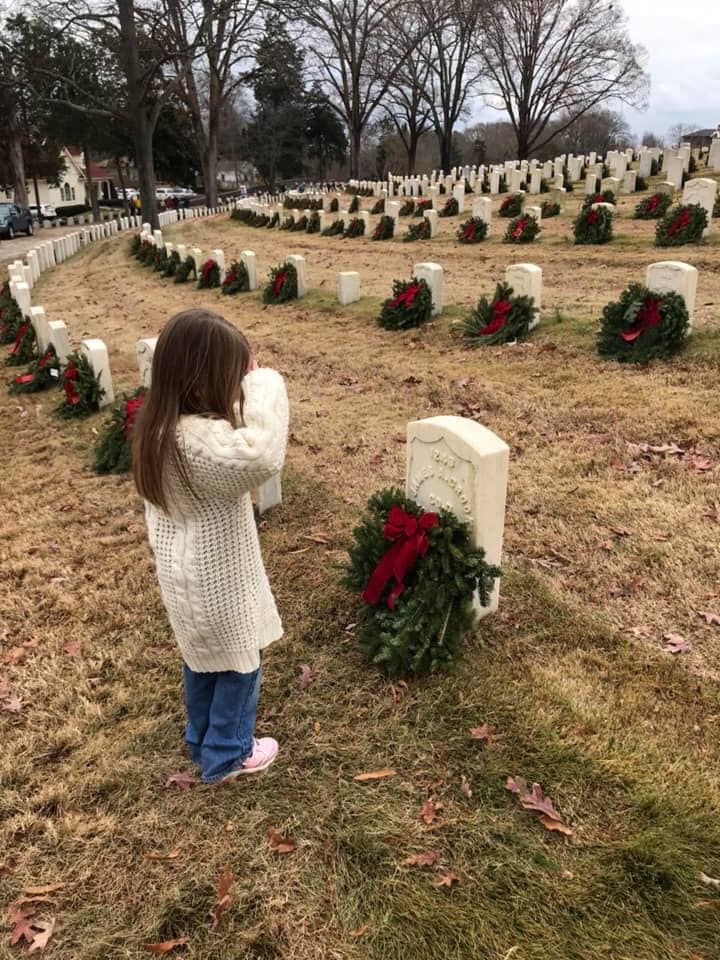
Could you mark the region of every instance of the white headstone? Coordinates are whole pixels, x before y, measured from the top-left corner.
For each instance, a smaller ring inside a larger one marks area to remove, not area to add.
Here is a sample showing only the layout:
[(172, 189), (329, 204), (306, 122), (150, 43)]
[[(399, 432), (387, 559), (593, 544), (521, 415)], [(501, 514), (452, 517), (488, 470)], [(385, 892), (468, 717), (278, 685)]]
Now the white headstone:
[(631, 194), (635, 192), (636, 188), (636, 183), (638, 174), (637, 171), (628, 169), (625, 172), (622, 183), (622, 189), (624, 193)]
[(538, 312), (534, 316), (533, 320), (530, 325), (531, 330), (539, 324), (539, 314), (541, 309), (542, 287), (542, 270), (539, 266), (529, 263), (520, 263), (509, 266), (506, 270), (505, 280), (512, 287), (515, 296), (528, 296), (533, 300)]
[(690, 320), (690, 326), (692, 326), (698, 279), (698, 269), (686, 263), (675, 261), (664, 261), (651, 264), (647, 267), (646, 276), (646, 287), (655, 292), (662, 293), (674, 291), (680, 294), (685, 300)]
[(532, 217), (539, 223), (540, 223), (542, 216), (542, 208), (539, 206), (525, 206), (524, 209), (524, 213)]
[(211, 251), (212, 257), (218, 264), (220, 276), (220, 282), (222, 285), (225, 275), (225, 256), (223, 250), (219, 249), (215, 249)]
[(355, 302), (360, 299), (360, 273), (352, 271), (344, 271), (337, 274), (337, 299), (341, 305), (347, 305)]
[(192, 247), (190, 251), (190, 256), (194, 259), (195, 267), (198, 276), (199, 278), (203, 262), (202, 256), (203, 258), (202, 250), (196, 247)]
[(399, 216), (401, 205), (398, 201), (386, 201), (385, 206), (385, 215), (390, 217), (394, 220), (395, 228), (396, 230), (399, 222)]
[(91, 338), (81, 341), (81, 351), (87, 358), (95, 374), (99, 379), (99, 383), (103, 393), (99, 402), (99, 408), (103, 408), (114, 403), (114, 394), (107, 347), (102, 340), (97, 338)]
[(49, 337), (48, 323), (45, 311), (41, 305), (36, 307), (31, 307), (30, 314), (31, 320), (37, 339), (39, 353), (43, 355), (48, 348), (50, 342)]
[(542, 170), (535, 168), (532, 172), (530, 178), (529, 193), (532, 195), (536, 195), (540, 194), (541, 190)]
[(151, 382), (152, 361), (158, 337), (147, 338), (139, 339), (136, 344), (136, 351), (139, 373), (139, 377), (140, 385), (149, 389)]
[(586, 175), (585, 182), (585, 196), (591, 196), (595, 194), (597, 189), (597, 180), (596, 176), (594, 172), (591, 172)]
[(432, 315), (437, 316), (442, 313), (443, 305), (443, 269), (439, 264), (430, 262), (415, 264), (413, 271), (413, 276), (418, 279), (424, 279), (430, 290), (432, 297)]
[(433, 239), (437, 235), (439, 219), (438, 211), (431, 209), (429, 209), (424, 211), (423, 215), (430, 225), (430, 238)]
[(682, 200), (682, 204), (695, 204), (704, 208), (707, 214), (707, 219), (708, 225), (703, 232), (703, 237), (708, 234), (713, 214), (714, 205), (717, 192), (717, 182), (709, 178), (695, 178), (687, 181), (683, 189)]
[(643, 178), (647, 178), (650, 177), (652, 168), (652, 156), (647, 150), (640, 153), (638, 175)]
[(14, 289), (15, 293), (14, 298), (24, 318), (31, 319), (31, 297), (29, 285), (23, 281), (20, 282), (16, 281)]
[(676, 190), (682, 189), (683, 174), (685, 171), (684, 162), (682, 157), (670, 157), (667, 162), (667, 166), (666, 181), (674, 184)]
[(490, 227), (492, 212), (492, 201), (487, 197), (478, 197), (473, 200), (472, 207), (472, 214), (473, 218), (478, 218), (484, 220)]
[(241, 262), (245, 265), (248, 275), (248, 279), (249, 291), (253, 291), (257, 289), (257, 260), (256, 255), (253, 251), (245, 250), (240, 253)]
[(299, 299), (304, 296), (306, 291), (305, 280), (305, 258), (300, 255), (291, 255), (287, 257), (287, 261), (295, 266), (297, 274), (297, 295)]
[(452, 194), (458, 205), (458, 212), (463, 214), (465, 207), (465, 185), (464, 180), (453, 187)]
[[(489, 430), (474, 421), (454, 416), (440, 416), (409, 423), (407, 430), (407, 457), (406, 494), (426, 511), (449, 510), (470, 526), (473, 546), (483, 548), (487, 562), (497, 565), (501, 562), (509, 454), (508, 445)], [(500, 584), (496, 583), (488, 607), (478, 610), (479, 617), (497, 609)]]
[(51, 321), (48, 322), (48, 334), (50, 342), (54, 347), (60, 363), (64, 365), (71, 351), (68, 333), (66, 325), (63, 321)]

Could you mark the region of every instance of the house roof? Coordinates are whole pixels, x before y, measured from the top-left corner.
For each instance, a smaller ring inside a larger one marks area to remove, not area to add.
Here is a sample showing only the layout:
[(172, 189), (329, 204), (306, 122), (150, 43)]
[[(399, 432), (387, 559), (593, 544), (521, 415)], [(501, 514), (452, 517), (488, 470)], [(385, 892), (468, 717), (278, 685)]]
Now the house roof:
[[(79, 147), (73, 146), (65, 146), (65, 150), (81, 178), (85, 180), (86, 171), (83, 152)], [(112, 178), (106, 168), (95, 162), (91, 162), (90, 167), (90, 176), (92, 181), (101, 181)]]
[(710, 138), (716, 133), (716, 129), (711, 128), (709, 129), (703, 129), (695, 131), (685, 135), (692, 138)]

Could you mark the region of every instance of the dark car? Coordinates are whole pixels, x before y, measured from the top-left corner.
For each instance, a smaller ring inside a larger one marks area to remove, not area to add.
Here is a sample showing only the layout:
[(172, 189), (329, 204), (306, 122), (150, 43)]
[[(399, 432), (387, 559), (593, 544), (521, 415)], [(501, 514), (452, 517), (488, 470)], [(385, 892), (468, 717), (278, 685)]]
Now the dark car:
[(30, 237), (33, 233), (33, 220), (31, 211), (27, 208), (21, 207), (11, 202), (0, 202), (0, 236), (12, 239), (19, 232), (25, 233)]

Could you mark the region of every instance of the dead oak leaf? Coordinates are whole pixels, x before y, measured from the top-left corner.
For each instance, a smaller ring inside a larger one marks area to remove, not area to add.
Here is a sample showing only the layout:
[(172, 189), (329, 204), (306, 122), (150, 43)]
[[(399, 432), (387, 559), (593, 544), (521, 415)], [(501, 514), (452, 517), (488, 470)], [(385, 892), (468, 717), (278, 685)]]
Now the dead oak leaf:
[(286, 855), (294, 852), (297, 847), (296, 842), (291, 838), (272, 827), (266, 831), (266, 840), (271, 850), (280, 855)]
[(49, 921), (36, 920), (32, 921), (33, 927), (36, 931), (28, 950), (28, 954), (32, 954), (36, 951), (43, 951), (47, 947), (54, 930), (56, 920), (52, 917)]
[(432, 824), (437, 818), (439, 811), (443, 809), (443, 803), (434, 801), (431, 799), (426, 799), (421, 806), (418, 814), (418, 818), (428, 825)]
[(63, 646), (63, 652), (68, 656), (72, 657), (76, 657), (80, 655), (81, 651), (81, 646), (79, 641), (70, 641)]
[(438, 871), (432, 882), (434, 887), (435, 886), (439, 888), (444, 887), (450, 888), (460, 881), (460, 877), (452, 870), (448, 868), (442, 867)]
[(21, 712), (23, 705), (23, 701), (15, 695), (11, 695), (1, 702), (0, 703), (0, 709), (6, 712), (13, 713), (17, 713)]
[(720, 910), (720, 899), (716, 899), (714, 900), (700, 900), (696, 902), (695, 906), (698, 908)]
[(299, 674), (297, 679), (299, 688), (302, 690), (306, 689), (315, 679), (315, 674), (311, 667), (307, 664), (303, 664), (299, 666)]
[(487, 723), (483, 723), (482, 726), (470, 728), (469, 732), (471, 739), (478, 741), (484, 745), (490, 746), (496, 742), (496, 737), (494, 729)]
[(434, 868), (439, 863), (440, 857), (440, 850), (432, 850), (415, 854), (405, 859), (402, 864), (406, 866), (413, 866), (423, 868)]
[(396, 775), (396, 771), (391, 768), (383, 768), (378, 770), (361, 773), (354, 776), (353, 780), (357, 782), (367, 782), (382, 779)]
[(197, 779), (187, 772), (178, 771), (168, 776), (164, 784), (165, 789), (174, 788), (183, 791), (188, 790), (197, 783)]
[(708, 611), (698, 611), (698, 615), (705, 619), (706, 624), (711, 625), (720, 625), (720, 615), (716, 613)]
[(672, 654), (679, 654), (686, 653), (692, 650), (692, 643), (683, 636), (675, 633), (666, 633), (663, 638), (664, 642), (664, 650)]
[(232, 901), (232, 898), (229, 892), (234, 881), (234, 877), (230, 865), (226, 864), (219, 876), (216, 889), (216, 902), (210, 913), (213, 930), (217, 927), (223, 914)]
[(700, 880), (703, 884), (720, 889), (720, 880), (709, 876), (703, 872), (700, 872), (699, 877)]
[(40, 886), (28, 886), (23, 888), (23, 894), (30, 896), (41, 896), (52, 893), (64, 888), (65, 884), (64, 882), (58, 882)]
[(573, 836), (573, 830), (565, 824), (561, 820), (557, 820), (545, 815), (539, 816), (539, 822), (549, 831), (554, 832), (558, 832), (566, 836)]
[(172, 951), (181, 946), (185, 946), (189, 943), (189, 939), (184, 937), (172, 940), (165, 941), (157, 943), (147, 943), (143, 945), (144, 949), (149, 952), (157, 954), (164, 954)]
[(12, 947), (24, 939), (31, 944), (35, 934), (32, 927), (32, 910), (12, 903), (8, 909), (7, 922), (11, 929), (10, 938), (9, 942)]

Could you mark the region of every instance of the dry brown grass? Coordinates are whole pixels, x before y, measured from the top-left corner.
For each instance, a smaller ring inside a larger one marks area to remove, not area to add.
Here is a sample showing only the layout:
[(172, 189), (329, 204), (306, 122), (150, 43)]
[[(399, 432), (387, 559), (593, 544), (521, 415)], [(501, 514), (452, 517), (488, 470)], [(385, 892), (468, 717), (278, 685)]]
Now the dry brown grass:
[[(156, 333), (168, 314), (191, 303), (213, 305), (248, 332), (262, 360), (287, 376), (294, 411), (283, 507), (263, 524), (264, 549), (288, 633), (268, 659), (259, 724), (282, 740), (282, 758), (263, 780), (215, 790), (165, 791), (166, 774), (182, 767), (179, 664), (158, 597), (137, 500), (126, 478), (97, 478), (88, 470), (89, 451), (100, 417), (79, 425), (56, 421), (50, 396), (0, 399), (3, 519), (0, 528), (0, 604), (4, 623), (3, 654), (26, 644), (23, 659), (0, 670), (25, 703), (19, 715), (1, 714), (0, 808), (7, 872), (0, 871), (0, 896), (9, 903), (26, 883), (65, 882), (49, 909), (60, 922), (47, 956), (71, 960), (141, 957), (144, 941), (188, 935), (193, 958), (335, 958), (527, 960), (714, 960), (720, 941), (717, 911), (694, 906), (710, 892), (696, 880), (700, 870), (720, 876), (718, 634), (697, 612), (719, 609), (717, 311), (720, 288), (715, 241), (681, 256), (701, 267), (697, 332), (681, 360), (637, 371), (602, 362), (593, 353), (598, 308), (663, 254), (647, 244), (653, 226), (620, 219), (617, 246), (580, 252), (565, 242), (568, 216), (547, 222), (541, 244), (520, 252), (499, 244), (499, 220), (488, 243), (468, 249), (453, 245), (447, 221), (438, 242), (410, 245), (326, 239), (250, 230), (220, 219), (184, 225), (170, 232), (205, 248), (255, 249), (262, 275), (287, 252), (306, 253), (311, 294), (300, 304), (265, 310), (256, 295), (229, 299), (162, 281), (127, 259), (125, 243), (101, 243), (45, 278), (34, 300), (68, 323), (73, 340), (90, 333), (106, 339), (118, 387), (134, 385), (136, 337)], [(512, 450), (503, 608), (471, 643), (456, 674), (398, 687), (374, 675), (356, 652), (351, 631), (355, 601), (337, 586), (336, 568), (361, 505), (373, 490), (402, 479), (406, 420), (441, 412), (475, 416), (509, 442)], [(515, 252), (545, 268), (545, 322), (526, 345), (468, 352), (451, 333), (457, 312), (417, 333), (386, 334), (373, 321), (378, 300), (416, 261), (433, 259), (445, 265), (447, 302), (466, 306), (493, 287)], [(539, 780), (575, 830), (571, 841), (548, 835), (502, 791), (508, 773)], [(436, 846), (461, 879), (454, 891), (435, 889), (429, 875), (401, 866), (408, 854)], [(226, 861), (234, 866), (234, 902), (216, 933), (207, 922), (216, 877)], [(335, 272), (359, 268), (367, 298), (348, 311), (332, 304)], [(712, 469), (697, 473), (689, 460), (639, 455), (635, 444), (684, 444), (711, 460)], [(269, 826), (289, 831), (299, 847), (285, 859), (271, 853), (262, 837)], [(441, 827), (430, 831), (416, 815), (428, 795), (445, 802)], [(661, 650), (668, 630), (690, 636), (694, 650), (675, 660)], [(498, 728), (498, 744), (480, 751), (466, 731), (484, 720)], [(376, 784), (356, 785), (355, 772), (391, 766), (399, 775)], [(299, 663), (311, 663), (318, 679), (303, 692), (294, 680)], [(177, 861), (147, 862), (143, 853), (180, 847)], [(472, 784), (472, 799), (460, 792), (461, 775)], [(78, 657), (63, 652), (68, 643), (80, 643)]]

